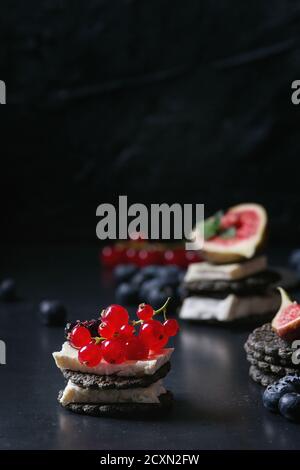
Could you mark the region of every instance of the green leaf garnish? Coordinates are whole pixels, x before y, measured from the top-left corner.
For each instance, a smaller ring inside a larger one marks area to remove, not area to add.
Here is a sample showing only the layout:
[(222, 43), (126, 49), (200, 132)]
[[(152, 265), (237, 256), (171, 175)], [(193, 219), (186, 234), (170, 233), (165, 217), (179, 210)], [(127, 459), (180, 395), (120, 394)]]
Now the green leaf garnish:
[(215, 215), (210, 217), (204, 221), (204, 240), (208, 240), (213, 237), (217, 234), (220, 228), (221, 218), (223, 216), (223, 212), (221, 211), (220, 211), (215, 214)]
[(223, 239), (227, 239), (234, 238), (236, 235), (236, 229), (235, 227), (231, 227), (227, 229), (218, 236)]

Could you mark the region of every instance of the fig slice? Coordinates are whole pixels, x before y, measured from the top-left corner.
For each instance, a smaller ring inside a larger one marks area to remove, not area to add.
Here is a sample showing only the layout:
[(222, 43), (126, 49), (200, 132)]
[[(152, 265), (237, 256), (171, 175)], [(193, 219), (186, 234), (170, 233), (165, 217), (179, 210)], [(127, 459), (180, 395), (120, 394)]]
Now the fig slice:
[(275, 332), (282, 338), (288, 341), (292, 341), (300, 338), (300, 305), (296, 301), (292, 301), (289, 297), (285, 290), (280, 287), (277, 287), (281, 295), (281, 305), (279, 310), (274, 318), (272, 322), (272, 327)]
[(205, 238), (202, 251), (204, 257), (207, 261), (218, 264), (238, 262), (254, 257), (261, 248), (265, 239), (267, 223), (267, 214), (265, 210), (261, 205), (253, 203), (245, 203), (230, 208), (225, 214), (219, 213), (204, 222), (204, 234)]

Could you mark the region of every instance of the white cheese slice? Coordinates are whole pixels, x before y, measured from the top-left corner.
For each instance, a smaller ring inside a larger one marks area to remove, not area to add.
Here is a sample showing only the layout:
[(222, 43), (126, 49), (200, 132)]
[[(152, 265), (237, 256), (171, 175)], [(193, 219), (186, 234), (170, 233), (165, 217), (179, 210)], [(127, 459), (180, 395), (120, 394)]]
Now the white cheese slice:
[(102, 360), (96, 367), (89, 367), (79, 362), (78, 357), (78, 350), (73, 348), (67, 341), (63, 344), (61, 351), (52, 353), (58, 368), (63, 369), (70, 369), (70, 370), (99, 375), (108, 375), (115, 374), (121, 376), (135, 376), (152, 375), (163, 365), (168, 362), (174, 349), (170, 348), (164, 349), (160, 354), (152, 356), (148, 360), (130, 361), (126, 361), (120, 364), (110, 364)]
[(280, 304), (280, 300), (278, 294), (274, 292), (266, 295), (260, 296), (238, 297), (232, 294), (228, 295), (225, 299), (220, 299), (192, 296), (186, 298), (183, 303), (179, 315), (181, 319), (198, 320), (209, 320), (214, 319), (220, 321), (228, 321), (239, 318), (246, 317), (253, 315), (261, 315), (278, 310)]
[(71, 403), (128, 403), (159, 403), (159, 395), (166, 393), (166, 389), (164, 388), (162, 380), (156, 382), (145, 388), (136, 388), (119, 390), (117, 389), (103, 390), (80, 387), (74, 384), (69, 380), (67, 385), (63, 392), (60, 402), (64, 405)]
[(244, 262), (221, 265), (216, 265), (206, 262), (194, 263), (190, 264), (186, 273), (184, 280), (185, 283), (204, 280), (235, 280), (244, 278), (262, 271), (267, 268), (267, 259), (264, 255)]

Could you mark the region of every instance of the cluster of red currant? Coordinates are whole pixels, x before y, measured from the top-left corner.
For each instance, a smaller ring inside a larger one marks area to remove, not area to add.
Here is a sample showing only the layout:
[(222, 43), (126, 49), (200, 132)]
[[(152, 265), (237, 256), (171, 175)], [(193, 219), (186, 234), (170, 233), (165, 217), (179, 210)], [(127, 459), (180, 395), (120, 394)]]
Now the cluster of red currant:
[[(94, 367), (99, 364), (102, 359), (111, 364), (118, 364), (128, 360), (145, 360), (152, 354), (157, 354), (160, 350), (166, 346), (170, 336), (175, 336), (179, 330), (178, 322), (174, 319), (166, 319), (166, 308), (170, 299), (167, 299), (166, 303), (159, 309), (155, 311), (149, 304), (140, 304), (137, 311), (137, 315), (140, 320), (130, 322), (128, 313), (126, 309), (120, 305), (113, 304), (108, 307), (102, 312), (101, 317), (102, 322), (99, 326), (98, 330), (99, 336), (93, 338), (88, 328), (79, 324), (72, 329), (69, 339), (70, 343), (74, 348), (79, 349), (78, 358), (80, 362), (90, 367)], [(164, 323), (152, 318), (159, 313), (163, 313), (164, 317)], [(139, 330), (135, 331), (137, 326), (139, 326)]]
[(202, 261), (202, 259), (198, 252), (194, 251), (187, 251), (183, 248), (176, 248), (162, 249), (161, 247), (158, 249), (153, 246), (146, 246), (142, 248), (121, 246), (115, 245), (117, 246), (106, 246), (102, 249), (100, 257), (102, 264), (107, 267), (112, 268), (120, 264), (134, 264), (140, 267), (154, 264), (157, 265), (176, 265), (182, 267), (187, 267), (190, 263)]

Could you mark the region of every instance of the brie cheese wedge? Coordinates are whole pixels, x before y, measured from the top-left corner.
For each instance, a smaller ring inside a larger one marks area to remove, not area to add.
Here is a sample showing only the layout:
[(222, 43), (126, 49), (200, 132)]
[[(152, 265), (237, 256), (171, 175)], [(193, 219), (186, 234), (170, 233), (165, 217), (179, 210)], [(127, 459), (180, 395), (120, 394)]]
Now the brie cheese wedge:
[(204, 280), (236, 280), (241, 279), (265, 270), (267, 269), (267, 259), (264, 255), (244, 262), (221, 265), (216, 265), (206, 262), (194, 263), (190, 264), (186, 273), (184, 280), (185, 283)]
[(197, 320), (209, 320), (228, 321), (253, 315), (261, 315), (277, 311), (280, 304), (280, 299), (277, 293), (275, 292), (261, 296), (257, 296), (239, 297), (232, 294), (229, 295), (223, 299), (191, 296), (186, 298), (183, 303), (179, 315), (180, 319)]
[(82, 403), (89, 404), (101, 403), (105, 404), (110, 403), (159, 403), (159, 396), (167, 392), (161, 379), (147, 387), (143, 388), (122, 389), (122, 390), (115, 389), (103, 390), (88, 388), (83, 388), (74, 384), (69, 380), (66, 387), (63, 392), (59, 402), (63, 405), (66, 405), (70, 403)]
[(78, 350), (74, 348), (66, 341), (63, 345), (61, 351), (52, 353), (57, 366), (60, 369), (69, 369), (75, 371), (100, 375), (110, 375), (114, 374), (127, 377), (134, 376), (152, 375), (163, 365), (169, 361), (174, 349), (170, 348), (165, 349), (159, 354), (153, 356), (146, 360), (132, 361), (126, 361), (120, 364), (110, 364), (102, 360), (96, 367), (89, 367), (86, 365), (79, 362), (78, 357)]

